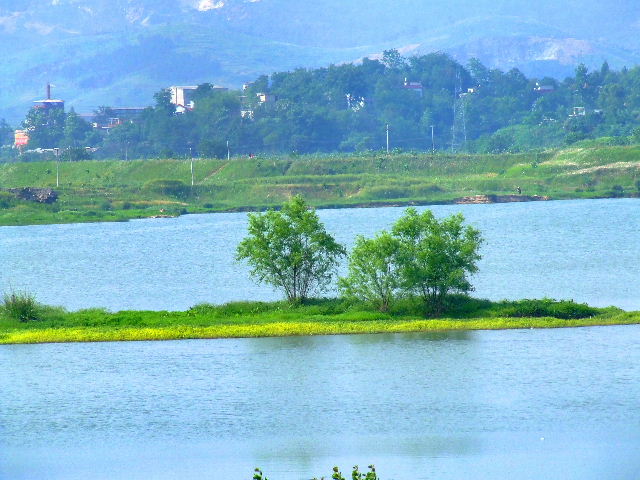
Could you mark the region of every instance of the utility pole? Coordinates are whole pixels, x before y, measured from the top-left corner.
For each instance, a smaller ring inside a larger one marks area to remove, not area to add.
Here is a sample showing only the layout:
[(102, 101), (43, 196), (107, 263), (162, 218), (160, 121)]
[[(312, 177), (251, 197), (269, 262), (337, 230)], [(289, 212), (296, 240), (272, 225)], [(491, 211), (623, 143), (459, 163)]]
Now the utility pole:
[(434, 125), (432, 125), (430, 126), (431, 130), (431, 136), (432, 150), (432, 154), (435, 154), (435, 150), (434, 133)]
[(194, 177), (193, 160), (192, 149), (190, 146), (189, 148), (190, 162), (191, 180), (191, 185), (193, 188), (194, 184)]
[(390, 150), (389, 147), (389, 124), (386, 124), (386, 152), (388, 155)]
[(227, 159), (229, 162), (230, 158), (230, 153), (229, 140), (226, 141), (227, 151)]
[(59, 148), (54, 148), (54, 151), (56, 159), (56, 186), (58, 189), (59, 185)]

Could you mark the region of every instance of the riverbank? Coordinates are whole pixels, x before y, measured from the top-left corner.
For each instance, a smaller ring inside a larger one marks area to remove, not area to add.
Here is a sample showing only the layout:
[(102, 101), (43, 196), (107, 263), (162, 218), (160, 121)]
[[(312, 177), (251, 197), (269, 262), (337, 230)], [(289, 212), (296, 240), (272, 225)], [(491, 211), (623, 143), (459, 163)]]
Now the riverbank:
[(4, 316), (0, 317), (0, 344), (24, 344), (70, 342), (137, 341), (327, 335), (393, 333), (459, 330), (481, 330), (577, 327), (640, 324), (640, 312), (625, 312), (614, 307), (600, 309), (565, 301), (533, 300), (493, 302), (455, 296), (445, 315), (440, 318), (424, 318), (417, 312), (419, 304), (413, 301), (403, 301), (390, 313), (377, 312), (364, 305), (336, 299), (315, 300), (301, 306), (292, 306), (284, 302), (245, 302), (222, 305), (200, 305), (184, 312), (127, 311), (113, 313), (100, 309), (94, 309), (69, 312), (56, 308), (42, 306), (38, 321), (21, 322)]
[(131, 220), (139, 218), (172, 217), (188, 213), (204, 213), (260, 210), (278, 206), (295, 194), (302, 194), (310, 205), (321, 208), (365, 207), (520, 201), (638, 196), (640, 189), (637, 179), (640, 168), (640, 146), (575, 148), (535, 153), (486, 155), (402, 153), (388, 155), (378, 152), (345, 155), (269, 156), (226, 160), (198, 159), (193, 162), (193, 187), (191, 183), (191, 161), (183, 159), (163, 159), (128, 161), (93, 161), (63, 162), (59, 165), (60, 183), (57, 187), (55, 162), (37, 162), (0, 164), (0, 189), (40, 188), (53, 189), (57, 197), (52, 203), (42, 203), (17, 197), (8, 191), (0, 191), (0, 225), (18, 225)]

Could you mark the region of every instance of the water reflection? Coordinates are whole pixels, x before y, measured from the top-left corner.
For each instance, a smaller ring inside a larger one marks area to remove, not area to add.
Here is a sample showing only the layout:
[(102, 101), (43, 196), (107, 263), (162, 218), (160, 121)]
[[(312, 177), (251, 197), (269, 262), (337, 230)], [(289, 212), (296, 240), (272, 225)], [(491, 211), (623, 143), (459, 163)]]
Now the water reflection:
[(485, 480), (499, 478), (625, 479), (639, 476), (640, 418), (637, 414), (637, 400), (640, 396), (640, 326), (577, 329), (430, 333), (388, 335), (338, 336), (21, 346), (0, 346), (0, 364), (6, 365), (0, 374), (0, 477), (15, 480), (39, 478), (56, 479), (247, 479), (257, 464), (273, 479), (296, 480), (328, 474), (337, 463), (347, 475), (351, 466), (375, 463), (383, 479), (470, 478)]

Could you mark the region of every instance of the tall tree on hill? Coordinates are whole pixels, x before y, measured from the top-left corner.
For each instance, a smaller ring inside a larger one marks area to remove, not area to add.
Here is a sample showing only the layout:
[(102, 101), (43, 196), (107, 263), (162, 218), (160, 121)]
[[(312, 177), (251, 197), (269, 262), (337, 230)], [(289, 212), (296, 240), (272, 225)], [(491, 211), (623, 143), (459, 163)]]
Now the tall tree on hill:
[(65, 114), (62, 109), (54, 108), (45, 109), (43, 108), (32, 107), (29, 111), (25, 119), (22, 124), (23, 129), (26, 129), (29, 133), (29, 148), (52, 148), (59, 147), (64, 135)]
[(73, 107), (66, 115), (64, 127), (64, 135), (61, 146), (66, 147), (84, 147), (88, 136), (92, 128), (87, 122), (77, 115)]
[(7, 123), (5, 119), (0, 119), (0, 146), (9, 145), (13, 144), (13, 133), (14, 131), (12, 127)]
[(382, 58), (382, 62), (387, 69), (394, 70), (398, 71), (403, 69), (406, 65), (406, 61), (404, 57), (400, 54), (398, 50), (393, 49), (383, 51)]

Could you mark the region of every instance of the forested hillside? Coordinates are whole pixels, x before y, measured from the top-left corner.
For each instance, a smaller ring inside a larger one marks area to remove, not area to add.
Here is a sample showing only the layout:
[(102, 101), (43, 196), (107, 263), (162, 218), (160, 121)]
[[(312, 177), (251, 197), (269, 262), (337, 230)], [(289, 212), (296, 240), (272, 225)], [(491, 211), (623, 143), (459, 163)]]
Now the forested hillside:
[[(136, 123), (125, 123), (105, 133), (92, 128), (73, 112), (31, 110), (23, 124), (31, 133), (30, 148), (69, 147), (68, 158), (84, 158), (87, 145), (98, 149), (93, 155), (98, 158), (141, 158), (183, 156), (225, 157), (229, 154), (343, 152), (386, 149), (388, 125), (390, 150), (430, 150), (489, 153), (516, 152), (588, 142), (591, 138), (605, 144), (627, 144), (640, 138), (640, 68), (613, 70), (606, 63), (592, 72), (580, 65), (573, 76), (561, 82), (551, 78), (529, 79), (516, 68), (506, 72), (486, 67), (474, 58), (465, 67), (442, 53), (405, 58), (395, 50), (387, 50), (381, 60), (365, 60), (358, 64), (344, 64), (315, 69), (301, 69), (259, 77), (244, 90), (217, 91), (209, 84), (200, 85), (194, 95), (195, 109), (178, 114), (167, 90), (155, 93), (155, 106), (146, 110)], [(103, 107), (100, 114), (109, 117), (109, 108)]]
[(364, 57), (376, 58), (384, 50), (395, 48), (409, 56), (441, 51), (464, 63), (476, 56), (487, 66), (507, 70), (515, 66), (528, 75), (564, 78), (581, 62), (594, 69), (606, 60), (616, 69), (640, 63), (640, 4), (635, 0), (598, 1), (594, 0), (539, 0), (533, 4), (524, 0), (437, 0), (426, 2), (422, 0), (318, 0), (311, 4), (294, 0), (24, 0), (0, 3), (0, 43), (5, 46), (0, 67), (0, 115), (15, 123), (33, 101), (41, 96), (47, 81), (56, 85), (57, 96), (84, 113), (100, 105), (147, 106), (151, 93), (169, 85), (210, 82), (236, 88), (262, 74), (301, 67), (312, 68), (335, 63), (356, 61)]

